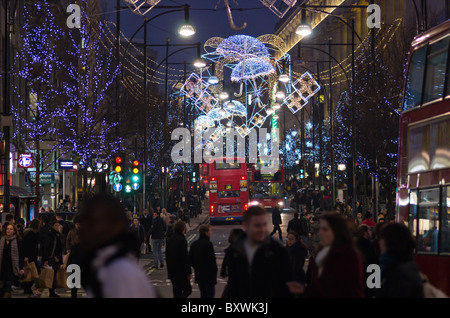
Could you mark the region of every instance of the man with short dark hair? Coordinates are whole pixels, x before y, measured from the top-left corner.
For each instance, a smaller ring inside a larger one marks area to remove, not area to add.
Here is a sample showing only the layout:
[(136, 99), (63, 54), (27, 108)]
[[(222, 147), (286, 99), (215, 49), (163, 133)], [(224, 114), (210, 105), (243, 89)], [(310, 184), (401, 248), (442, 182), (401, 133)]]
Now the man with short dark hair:
[[(162, 246), (164, 242), (164, 237), (167, 229), (165, 221), (160, 217), (159, 211), (155, 211), (153, 214), (153, 221), (152, 226), (150, 230), (150, 234), (152, 242), (152, 246), (154, 259), (154, 264), (153, 268), (158, 269), (158, 267), (164, 268), (164, 263), (162, 253)], [(159, 262), (159, 267), (158, 265)]]
[(212, 234), (210, 225), (204, 224), (199, 227), (199, 239), (192, 244), (189, 255), (192, 266), (195, 271), (195, 281), (199, 286), (201, 294), (201, 298), (214, 298), (217, 273), (217, 264), (213, 245), (210, 240)]
[(305, 244), (308, 245), (309, 243), (310, 224), (311, 214), (310, 212), (306, 212), (304, 216), (300, 221), (301, 221), (301, 230), (300, 237)]
[(268, 216), (266, 210), (260, 206), (252, 206), (243, 214), (243, 227), (245, 232), (231, 245), (229, 251), (230, 259), (228, 268), (229, 278), (228, 282), (229, 290), (227, 296), (234, 298), (285, 298), (292, 297), (286, 284), (291, 280), (292, 272), (290, 265), (289, 255), (283, 246), (268, 235)]
[(302, 230), (301, 225), (302, 227), (299, 217), (299, 213), (297, 212), (294, 213), (294, 218), (288, 222), (287, 233), (291, 232), (292, 231), (296, 232), (300, 237)]
[(179, 221), (174, 224), (173, 235), (168, 239), (166, 249), (166, 258), (168, 273), (168, 278), (172, 281), (173, 294), (174, 298), (186, 298), (191, 294), (192, 288), (189, 281), (192, 279), (192, 274), (188, 251), (188, 245), (184, 235), (186, 232), (186, 226), (183, 221)]
[(279, 204), (278, 204), (273, 208), (272, 213), (272, 222), (274, 227), (272, 233), (269, 235), (272, 236), (278, 231), (280, 241), (284, 241), (282, 239), (282, 231), (280, 225), (282, 224), (281, 213), (279, 206)]

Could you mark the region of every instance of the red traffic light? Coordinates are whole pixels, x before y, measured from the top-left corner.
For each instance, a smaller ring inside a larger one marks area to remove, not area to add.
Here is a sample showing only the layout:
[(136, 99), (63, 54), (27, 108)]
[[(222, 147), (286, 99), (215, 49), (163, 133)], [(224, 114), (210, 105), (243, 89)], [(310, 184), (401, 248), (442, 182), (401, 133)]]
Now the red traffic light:
[(137, 167), (138, 165), (139, 167), (139, 161), (138, 160), (134, 160), (133, 162), (133, 166)]
[(122, 162), (122, 158), (120, 157), (116, 157), (115, 161), (118, 165), (119, 164)]

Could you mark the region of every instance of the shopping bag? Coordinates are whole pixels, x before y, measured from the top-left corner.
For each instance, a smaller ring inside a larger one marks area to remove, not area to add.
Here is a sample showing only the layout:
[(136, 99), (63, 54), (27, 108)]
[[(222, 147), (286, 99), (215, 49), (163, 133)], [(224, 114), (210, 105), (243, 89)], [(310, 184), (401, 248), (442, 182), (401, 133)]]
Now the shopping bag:
[(66, 270), (63, 268), (62, 268), (58, 270), (56, 275), (55, 288), (67, 288), (67, 280), (68, 276)]
[(66, 268), (67, 266), (68, 261), (70, 256), (70, 252), (66, 254), (63, 256), (63, 267)]
[(146, 253), (147, 247), (145, 242), (143, 242), (140, 247), (140, 253), (143, 255), (147, 254)]
[(53, 288), (54, 272), (54, 270), (52, 269), (46, 268), (42, 268), (41, 271), (41, 273), (39, 277), (36, 282), (36, 287), (39, 288)]
[(30, 262), (28, 265), (30, 271), (32, 276), (33, 280), (39, 279), (39, 274), (36, 266), (34, 262)]

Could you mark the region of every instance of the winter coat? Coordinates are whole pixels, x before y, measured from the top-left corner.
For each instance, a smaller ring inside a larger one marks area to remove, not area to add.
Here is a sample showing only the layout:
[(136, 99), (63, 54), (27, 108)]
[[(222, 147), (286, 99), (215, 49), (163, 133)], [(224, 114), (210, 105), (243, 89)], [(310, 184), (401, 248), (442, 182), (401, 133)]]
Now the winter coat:
[(420, 271), (412, 256), (405, 257), (396, 259), (384, 253), (381, 257), (381, 288), (376, 291), (376, 298), (424, 298), (423, 287), (423, 282), (420, 276)]
[(41, 256), (41, 262), (43, 263), (45, 259), (43, 259), (49, 255), (49, 251), (48, 250), (50, 246), (50, 238), (51, 234), (50, 234), (52, 229), (50, 225), (46, 224), (40, 229), (39, 234), (39, 256)]
[(8, 280), (12, 280), (20, 275), (19, 271), (23, 268), (23, 257), (22, 242), (14, 235), (9, 244), (6, 243), (8, 238), (4, 235), (0, 240), (0, 280), (6, 281)]
[(310, 285), (306, 287), (305, 295), (309, 297), (330, 298), (364, 298), (364, 292), (363, 271), (361, 259), (353, 248), (346, 246), (332, 246), (324, 260), (322, 272), (320, 276), (317, 264), (315, 259), (310, 259), (310, 267), (308, 270), (311, 274)]
[(185, 279), (192, 273), (191, 268), (188, 251), (188, 246), (187, 242), (185, 238), (182, 234), (176, 232), (167, 240), (166, 249), (166, 259), (168, 274), (168, 278), (174, 281), (179, 281)]
[(246, 253), (244, 244), (247, 239), (245, 233), (237, 239), (230, 248), (229, 274), (228, 283), (229, 287), (227, 295), (234, 298), (287, 298), (292, 297), (287, 287), (286, 283), (292, 280), (292, 272), (290, 264), (289, 256), (285, 248), (271, 238), (268, 238), (266, 242), (259, 246), (255, 253), (251, 267), (249, 264)]
[(307, 250), (303, 248), (303, 246), (298, 242), (295, 243), (295, 244), (289, 247), (288, 245), (286, 248), (290, 257), (293, 273), (293, 280), (298, 282), (302, 284), (305, 284), (305, 272), (303, 268), (305, 263), (305, 260), (307, 256)]
[(314, 249), (319, 245), (319, 238), (318, 234), (319, 228), (319, 223), (318, 221), (314, 221), (314, 223), (310, 223), (309, 230), (309, 232), (311, 235), (309, 242), (309, 248)]
[(48, 261), (50, 265), (56, 268), (58, 264), (62, 263), (63, 248), (62, 239), (62, 233), (58, 232), (52, 228), (48, 235), (47, 246), (43, 248), (46, 253), (42, 255), (42, 263)]
[(276, 207), (272, 209), (272, 221), (273, 225), (281, 225), (282, 223), (281, 214), (280, 210)]
[(140, 244), (141, 244), (144, 242), (146, 235), (144, 227), (140, 224), (138, 224), (137, 228), (133, 223), (130, 228), (130, 232), (134, 235)]
[(167, 228), (166, 229), (167, 226), (164, 220), (159, 216), (155, 218), (154, 217), (152, 226), (150, 230), (150, 234), (152, 239), (164, 239), (164, 238)]
[(79, 264), (81, 261), (82, 257), (82, 253), (79, 244), (79, 232), (78, 230), (74, 228), (74, 229), (70, 230), (66, 240), (66, 247), (70, 252), (69, 258), (67, 264), (67, 265), (74, 264)]
[[(367, 267), (372, 264), (377, 264), (379, 263), (373, 244), (367, 239), (361, 236), (356, 242), (356, 246), (361, 256), (363, 265), (364, 273), (364, 281), (366, 282), (368, 277), (372, 274), (366, 271)], [(369, 288), (365, 283), (365, 292), (366, 298), (372, 298), (373, 296), (374, 290)]]
[(189, 255), (191, 264), (195, 271), (195, 282), (199, 284), (216, 284), (217, 270), (218, 272), (215, 254), (213, 245), (210, 240), (206, 235), (200, 235), (199, 239), (193, 243), (190, 249)]
[(22, 241), (24, 258), (27, 257), (29, 262), (34, 262), (36, 263), (39, 251), (39, 231), (28, 228), (30, 229), (25, 229), (24, 233), (24, 237)]
[(301, 231), (300, 236), (308, 236), (310, 230), (309, 223), (310, 222), (306, 217), (302, 217), (304, 218), (301, 218)]
[(296, 232), (299, 236), (301, 233), (301, 221), (299, 219), (293, 218), (295, 219), (290, 220), (288, 224), (287, 231), (288, 233), (292, 231)]
[(153, 221), (153, 219), (150, 213), (146, 216), (142, 215), (139, 219), (140, 224), (144, 227), (146, 233), (148, 234), (152, 225)]

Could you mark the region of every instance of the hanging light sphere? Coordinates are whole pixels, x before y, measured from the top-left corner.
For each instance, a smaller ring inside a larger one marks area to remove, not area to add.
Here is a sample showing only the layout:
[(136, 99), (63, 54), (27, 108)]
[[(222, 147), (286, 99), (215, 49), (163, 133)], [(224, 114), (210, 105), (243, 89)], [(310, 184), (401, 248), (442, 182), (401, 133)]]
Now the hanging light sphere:
[(217, 76), (213, 75), (210, 78), (209, 76), (208, 82), (209, 84), (214, 85), (218, 84), (219, 82), (219, 80)]
[(185, 24), (181, 26), (178, 31), (179, 34), (184, 37), (189, 37), (195, 34), (196, 32), (195, 28), (191, 25), (189, 24)]
[(235, 104), (234, 102), (230, 101), (231, 102), (227, 103), (227, 108), (230, 109), (234, 109), (236, 105)]
[(276, 98), (280, 99), (284, 99), (286, 97), (286, 93), (285, 95), (284, 91), (280, 90), (276, 92), (276, 95), (275, 93)]
[(218, 112), (219, 115), (224, 116), (226, 115), (226, 112), (222, 107)]
[(297, 27), (296, 32), (297, 35), (305, 37), (311, 35), (312, 33), (312, 27), (307, 24), (301, 24)]
[(219, 98), (223, 100), (228, 98), (229, 96), (229, 94), (225, 91), (223, 91), (219, 93)]
[(201, 58), (197, 58), (193, 63), (194, 67), (198, 68), (202, 68), (206, 66), (206, 62)]
[(282, 74), (280, 75), (278, 80), (281, 82), (286, 83), (290, 81), (290, 79), (288, 75), (286, 74)]
[(277, 110), (281, 108), (281, 104), (279, 103), (274, 103), (273, 105), (273, 109)]
[(273, 115), (274, 120), (275, 119), (279, 119), (279, 115), (278, 114), (274, 114), (276, 115)]
[(267, 108), (266, 111), (267, 115), (269, 115), (273, 114), (274, 110), (271, 108)]

